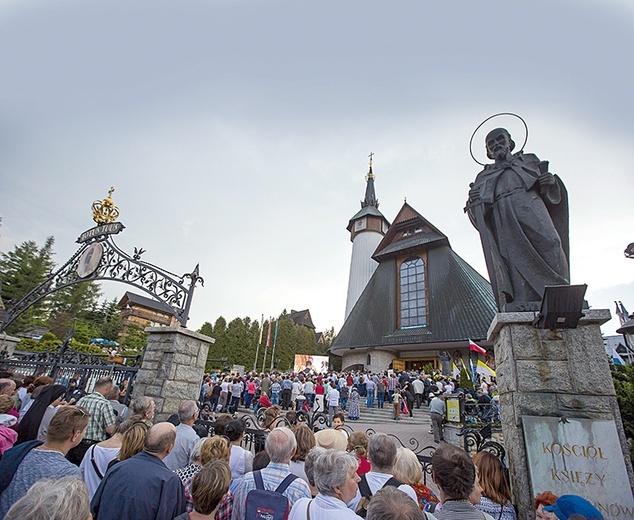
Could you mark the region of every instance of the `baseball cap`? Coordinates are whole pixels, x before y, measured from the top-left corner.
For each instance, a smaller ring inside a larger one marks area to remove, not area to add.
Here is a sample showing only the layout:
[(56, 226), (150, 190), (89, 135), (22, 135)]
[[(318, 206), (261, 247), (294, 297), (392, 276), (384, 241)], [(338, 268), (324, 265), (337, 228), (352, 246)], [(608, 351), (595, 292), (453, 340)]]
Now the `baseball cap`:
[(552, 506), (544, 506), (543, 510), (555, 513), (558, 519), (563, 520), (567, 520), (574, 515), (579, 515), (588, 520), (603, 519), (603, 515), (589, 501), (582, 497), (575, 495), (561, 495)]

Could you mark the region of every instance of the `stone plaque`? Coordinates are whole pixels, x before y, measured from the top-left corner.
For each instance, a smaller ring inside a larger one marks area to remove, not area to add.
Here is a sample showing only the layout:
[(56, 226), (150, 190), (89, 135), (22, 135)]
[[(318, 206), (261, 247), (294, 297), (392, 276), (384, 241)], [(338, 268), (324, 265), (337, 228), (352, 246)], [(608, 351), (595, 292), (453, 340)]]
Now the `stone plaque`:
[(541, 492), (550, 491), (559, 496), (565, 494), (574, 494), (582, 496), (592, 502), (605, 518), (634, 519), (634, 501), (614, 420), (567, 419), (566, 423), (557, 417), (522, 416), (531, 485), (532, 497)]

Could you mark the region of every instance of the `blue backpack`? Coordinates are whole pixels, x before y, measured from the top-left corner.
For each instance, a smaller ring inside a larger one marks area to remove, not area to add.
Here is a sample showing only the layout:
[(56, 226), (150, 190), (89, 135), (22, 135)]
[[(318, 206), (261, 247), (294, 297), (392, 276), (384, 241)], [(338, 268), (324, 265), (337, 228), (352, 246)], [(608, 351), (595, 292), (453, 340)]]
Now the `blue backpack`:
[(268, 490), (265, 487), (260, 470), (253, 472), (256, 488), (247, 493), (245, 520), (287, 520), (290, 509), (288, 499), (282, 494), (297, 477), (296, 475), (290, 474), (286, 477), (274, 491)]

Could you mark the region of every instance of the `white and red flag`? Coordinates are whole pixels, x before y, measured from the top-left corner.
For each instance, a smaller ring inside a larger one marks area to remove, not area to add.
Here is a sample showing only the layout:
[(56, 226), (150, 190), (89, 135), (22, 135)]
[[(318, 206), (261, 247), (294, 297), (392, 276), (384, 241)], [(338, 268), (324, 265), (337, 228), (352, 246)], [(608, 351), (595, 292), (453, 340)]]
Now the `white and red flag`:
[(474, 342), (471, 340), (469, 340), (469, 345), (470, 351), (473, 351), (483, 355), (486, 354), (486, 350), (478, 345)]

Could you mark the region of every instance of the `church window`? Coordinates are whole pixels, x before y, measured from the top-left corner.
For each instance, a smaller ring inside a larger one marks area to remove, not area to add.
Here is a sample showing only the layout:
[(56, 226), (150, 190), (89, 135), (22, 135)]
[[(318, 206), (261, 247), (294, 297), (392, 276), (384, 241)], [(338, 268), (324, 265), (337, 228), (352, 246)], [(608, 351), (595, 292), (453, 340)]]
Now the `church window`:
[(413, 257), (403, 262), (400, 268), (400, 306), (401, 328), (422, 327), (427, 325), (427, 320), (425, 286), (425, 270), (423, 260), (418, 257)]

